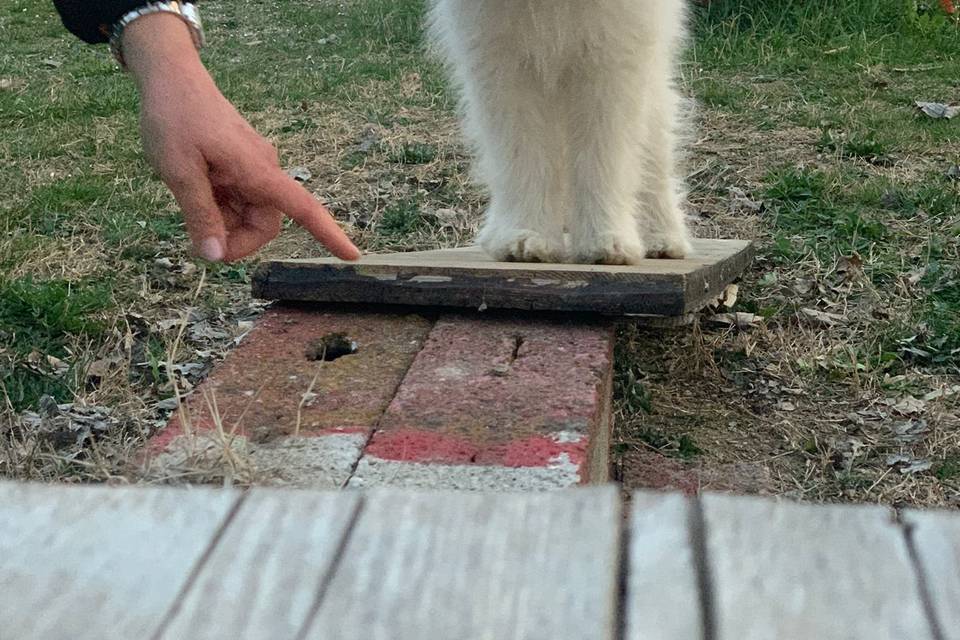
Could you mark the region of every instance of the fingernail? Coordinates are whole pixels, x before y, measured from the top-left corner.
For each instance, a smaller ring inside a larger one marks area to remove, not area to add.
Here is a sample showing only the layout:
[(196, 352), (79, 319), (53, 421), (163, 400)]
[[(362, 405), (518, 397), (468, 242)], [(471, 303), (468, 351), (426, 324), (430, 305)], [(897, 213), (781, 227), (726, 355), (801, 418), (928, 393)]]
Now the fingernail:
[(211, 237), (203, 240), (200, 246), (199, 253), (205, 259), (209, 261), (221, 261), (224, 255), (224, 251), (220, 241), (217, 238)]

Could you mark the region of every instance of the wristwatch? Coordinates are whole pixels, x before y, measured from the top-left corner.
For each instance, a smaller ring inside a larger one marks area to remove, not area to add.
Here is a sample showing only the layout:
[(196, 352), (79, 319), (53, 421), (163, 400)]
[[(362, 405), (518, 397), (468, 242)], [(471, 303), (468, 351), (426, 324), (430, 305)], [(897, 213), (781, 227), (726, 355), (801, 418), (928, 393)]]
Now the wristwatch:
[(126, 13), (113, 25), (109, 42), (111, 51), (122, 69), (126, 69), (122, 45), (123, 33), (125, 28), (140, 17), (157, 13), (168, 13), (178, 16), (189, 28), (194, 45), (199, 50), (205, 45), (205, 38), (198, 8), (193, 2), (174, 0), (151, 2)]

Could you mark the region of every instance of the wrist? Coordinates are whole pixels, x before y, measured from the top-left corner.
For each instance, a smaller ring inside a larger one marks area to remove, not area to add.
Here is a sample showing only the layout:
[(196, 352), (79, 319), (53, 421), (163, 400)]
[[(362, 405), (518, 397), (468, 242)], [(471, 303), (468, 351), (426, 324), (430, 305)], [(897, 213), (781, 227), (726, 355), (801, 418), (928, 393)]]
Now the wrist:
[(141, 86), (155, 78), (171, 76), (208, 77), (201, 61), (190, 31), (190, 27), (180, 18), (175, 15), (163, 13), (155, 13), (138, 18), (125, 27), (122, 37), (125, 64)]

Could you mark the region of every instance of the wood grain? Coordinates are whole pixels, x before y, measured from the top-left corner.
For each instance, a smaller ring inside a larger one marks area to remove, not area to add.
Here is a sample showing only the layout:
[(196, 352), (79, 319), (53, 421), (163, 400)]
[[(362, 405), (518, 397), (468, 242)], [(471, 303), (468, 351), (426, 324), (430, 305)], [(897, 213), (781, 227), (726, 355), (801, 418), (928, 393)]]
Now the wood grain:
[(698, 640), (703, 637), (702, 621), (694, 551), (690, 543), (689, 523), (691, 506), (688, 500), (680, 495), (633, 493), (630, 525), (627, 594), (625, 602), (626, 640)]
[(717, 624), (716, 637), (725, 640), (848, 640), (853, 639), (888, 640), (933, 640), (903, 533), (888, 510), (878, 507), (850, 507), (799, 504), (709, 495), (703, 498), (706, 533), (706, 556), (712, 577)]
[(177, 613), (161, 637), (168, 640), (188, 638), (194, 640), (293, 639), (305, 623), (338, 552), (338, 548), (359, 505), (360, 495), (352, 493), (323, 493), (257, 489), (250, 493), (178, 608)]
[(388, 491), (370, 493), (325, 599), (305, 638), (328, 640), (422, 640), (426, 639), (475, 640), (597, 640), (614, 638), (619, 530), (619, 502), (616, 488), (608, 486), (553, 493), (531, 494), (424, 494)]
[(370, 255), (353, 264), (331, 259), (269, 261), (259, 266), (252, 280), (255, 297), (287, 301), (338, 302), (502, 309), (591, 312), (612, 315), (649, 315), (674, 316), (698, 310), (715, 297), (748, 266), (754, 254), (751, 242), (734, 240), (696, 240), (694, 254), (685, 260), (646, 260), (635, 266), (495, 262), (475, 247), (401, 254)]
[(910, 510), (904, 513), (904, 521), (911, 529), (913, 544), (925, 580), (927, 593), (942, 636), (943, 640), (960, 640), (960, 519), (955, 512), (923, 512)]
[(161, 622), (239, 496), (231, 491), (149, 489), (0, 484), (0, 637), (4, 640), (124, 640), (149, 638)]

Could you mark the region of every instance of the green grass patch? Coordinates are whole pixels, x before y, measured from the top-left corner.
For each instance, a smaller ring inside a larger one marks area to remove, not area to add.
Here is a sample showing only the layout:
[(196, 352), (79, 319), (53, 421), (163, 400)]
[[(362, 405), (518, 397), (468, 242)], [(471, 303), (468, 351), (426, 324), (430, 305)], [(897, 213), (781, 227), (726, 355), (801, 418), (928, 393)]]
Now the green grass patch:
[(0, 284), (0, 337), (7, 348), (9, 357), (0, 359), (3, 387), (15, 408), (20, 409), (34, 406), (41, 395), (50, 394), (62, 400), (66, 399), (73, 389), (70, 372), (53, 373), (48, 371), (44, 358), (48, 356), (73, 360), (68, 348), (79, 339), (99, 339), (105, 330), (100, 316), (113, 305), (111, 289), (103, 283), (73, 283), (62, 280), (37, 281), (28, 277)]
[(405, 143), (392, 150), (388, 156), (389, 161), (400, 164), (409, 165), (414, 165), (427, 164), (435, 160), (437, 156), (437, 149), (434, 145), (421, 143)]
[(422, 214), (420, 203), (414, 199), (400, 201), (390, 205), (383, 212), (378, 229), (380, 233), (389, 236), (406, 236), (427, 228), (430, 221)]
[(960, 456), (954, 455), (947, 457), (934, 467), (934, 474), (940, 481), (948, 481), (960, 478)]
[[(888, 227), (881, 212), (862, 207), (846, 192), (846, 182), (838, 176), (833, 176), (817, 171), (789, 167), (772, 172), (767, 178), (768, 187), (765, 195), (772, 204), (773, 224), (777, 234), (773, 252), (784, 260), (794, 259), (800, 253), (813, 252), (828, 260), (842, 255), (867, 254), (890, 237)], [(799, 239), (799, 246), (791, 240)]]

